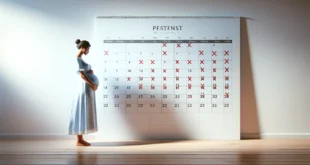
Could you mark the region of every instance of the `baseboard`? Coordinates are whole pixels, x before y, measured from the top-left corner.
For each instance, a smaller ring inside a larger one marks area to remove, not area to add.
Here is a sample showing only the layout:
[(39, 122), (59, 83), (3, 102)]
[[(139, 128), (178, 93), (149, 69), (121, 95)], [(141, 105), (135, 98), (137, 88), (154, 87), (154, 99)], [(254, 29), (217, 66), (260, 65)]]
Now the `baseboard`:
[[(33, 139), (47, 140), (51, 139), (58, 140), (75, 140), (77, 136), (65, 134), (59, 133), (26, 133), (28, 134), (22, 133), (0, 133), (0, 139), (4, 139), (17, 140), (22, 139), (20, 140)], [(93, 135), (84, 135), (85, 139), (92, 140), (96, 139), (95, 138), (95, 136)]]
[(241, 135), (241, 139), (309, 139), (310, 137), (310, 133), (242, 133)]

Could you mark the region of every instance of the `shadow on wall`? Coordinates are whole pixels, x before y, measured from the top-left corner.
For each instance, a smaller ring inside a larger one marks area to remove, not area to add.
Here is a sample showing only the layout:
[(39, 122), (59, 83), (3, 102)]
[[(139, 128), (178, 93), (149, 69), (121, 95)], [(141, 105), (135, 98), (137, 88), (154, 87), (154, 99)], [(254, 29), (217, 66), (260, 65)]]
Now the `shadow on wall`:
[(255, 86), (253, 78), (252, 64), (251, 55), (250, 45), (248, 37), (247, 21), (251, 21), (253, 19), (242, 17), (241, 20), (241, 70), (240, 68), (241, 74), (241, 93), (240, 97), (241, 103), (240, 102), (241, 112), (241, 139), (253, 139), (260, 138), (260, 129), (258, 111), (257, 107), (255, 90)]

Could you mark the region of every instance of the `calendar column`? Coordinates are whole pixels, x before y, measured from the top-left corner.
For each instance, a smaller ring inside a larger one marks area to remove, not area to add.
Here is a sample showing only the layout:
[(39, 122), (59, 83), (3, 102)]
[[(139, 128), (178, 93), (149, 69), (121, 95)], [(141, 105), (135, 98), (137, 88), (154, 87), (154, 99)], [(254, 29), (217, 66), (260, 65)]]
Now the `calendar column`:
[(175, 94), (174, 96), (175, 86), (175, 79), (174, 75), (175, 69), (174, 64), (175, 66), (174, 55), (174, 43), (167, 43), (163, 42), (165, 43), (161, 43), (161, 48), (162, 68), (162, 81), (162, 97), (161, 101), (162, 103), (162, 107), (161, 111), (164, 113), (169, 113), (174, 112), (174, 100)]
[(186, 43), (186, 48), (188, 53), (187, 56), (186, 64), (187, 74), (187, 99), (186, 97), (187, 103), (187, 112), (190, 113), (197, 113), (199, 112), (200, 92), (200, 79), (199, 75), (200, 71), (198, 66), (199, 66), (198, 50), (199, 48), (198, 43)]
[(223, 57), (223, 46), (224, 45), (216, 43), (218, 44), (213, 44), (211, 52), (211, 56), (212, 76), (212, 112), (222, 112), (223, 110), (223, 96), (224, 98), (223, 92), (224, 88), (223, 87), (224, 76)]
[(187, 61), (187, 55), (188, 55), (186, 47), (186, 43), (179, 42), (174, 44), (175, 60), (175, 99), (174, 97), (175, 107), (174, 105), (175, 112), (186, 112), (186, 108), (187, 106), (186, 102), (187, 92), (187, 80), (188, 70), (186, 69)]
[(224, 87), (224, 112), (231, 112), (231, 89), (232, 83), (231, 85), (232, 79), (232, 60), (231, 55), (232, 57), (232, 52), (231, 50), (232, 44), (225, 44), (224, 49), (223, 55), (224, 57), (224, 81), (223, 79)]
[(134, 43), (128, 43), (127, 46), (126, 68), (126, 113), (137, 113), (138, 105), (138, 45)]

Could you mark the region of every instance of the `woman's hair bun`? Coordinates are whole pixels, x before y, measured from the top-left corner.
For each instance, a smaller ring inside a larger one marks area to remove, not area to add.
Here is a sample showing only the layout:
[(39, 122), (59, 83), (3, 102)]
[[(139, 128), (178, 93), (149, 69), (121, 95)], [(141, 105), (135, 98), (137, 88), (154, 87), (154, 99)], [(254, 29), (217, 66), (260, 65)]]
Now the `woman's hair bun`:
[(79, 40), (78, 38), (75, 42), (76, 44), (80, 44), (81, 42), (80, 38)]

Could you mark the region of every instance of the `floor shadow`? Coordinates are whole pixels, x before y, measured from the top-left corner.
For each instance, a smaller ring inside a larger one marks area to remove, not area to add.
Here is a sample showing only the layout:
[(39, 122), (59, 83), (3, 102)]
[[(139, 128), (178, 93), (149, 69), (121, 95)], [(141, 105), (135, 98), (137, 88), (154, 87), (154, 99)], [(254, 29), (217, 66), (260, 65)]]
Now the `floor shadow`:
[(138, 146), (145, 145), (160, 144), (167, 143), (179, 142), (181, 141), (163, 140), (157, 141), (159, 140), (153, 141), (146, 141), (142, 140), (144, 141), (122, 141), (106, 142), (93, 142), (92, 141), (91, 146), (96, 147), (101, 147), (106, 146), (104, 147), (110, 146), (114, 146), (112, 147), (119, 146)]
[(241, 17), (241, 94), (240, 98), (241, 102), (241, 139), (260, 139), (260, 129), (258, 111), (256, 99), (255, 86), (253, 76), (252, 64), (255, 62), (251, 59), (251, 55), (250, 44), (248, 34), (247, 21), (254, 21), (250, 18)]

